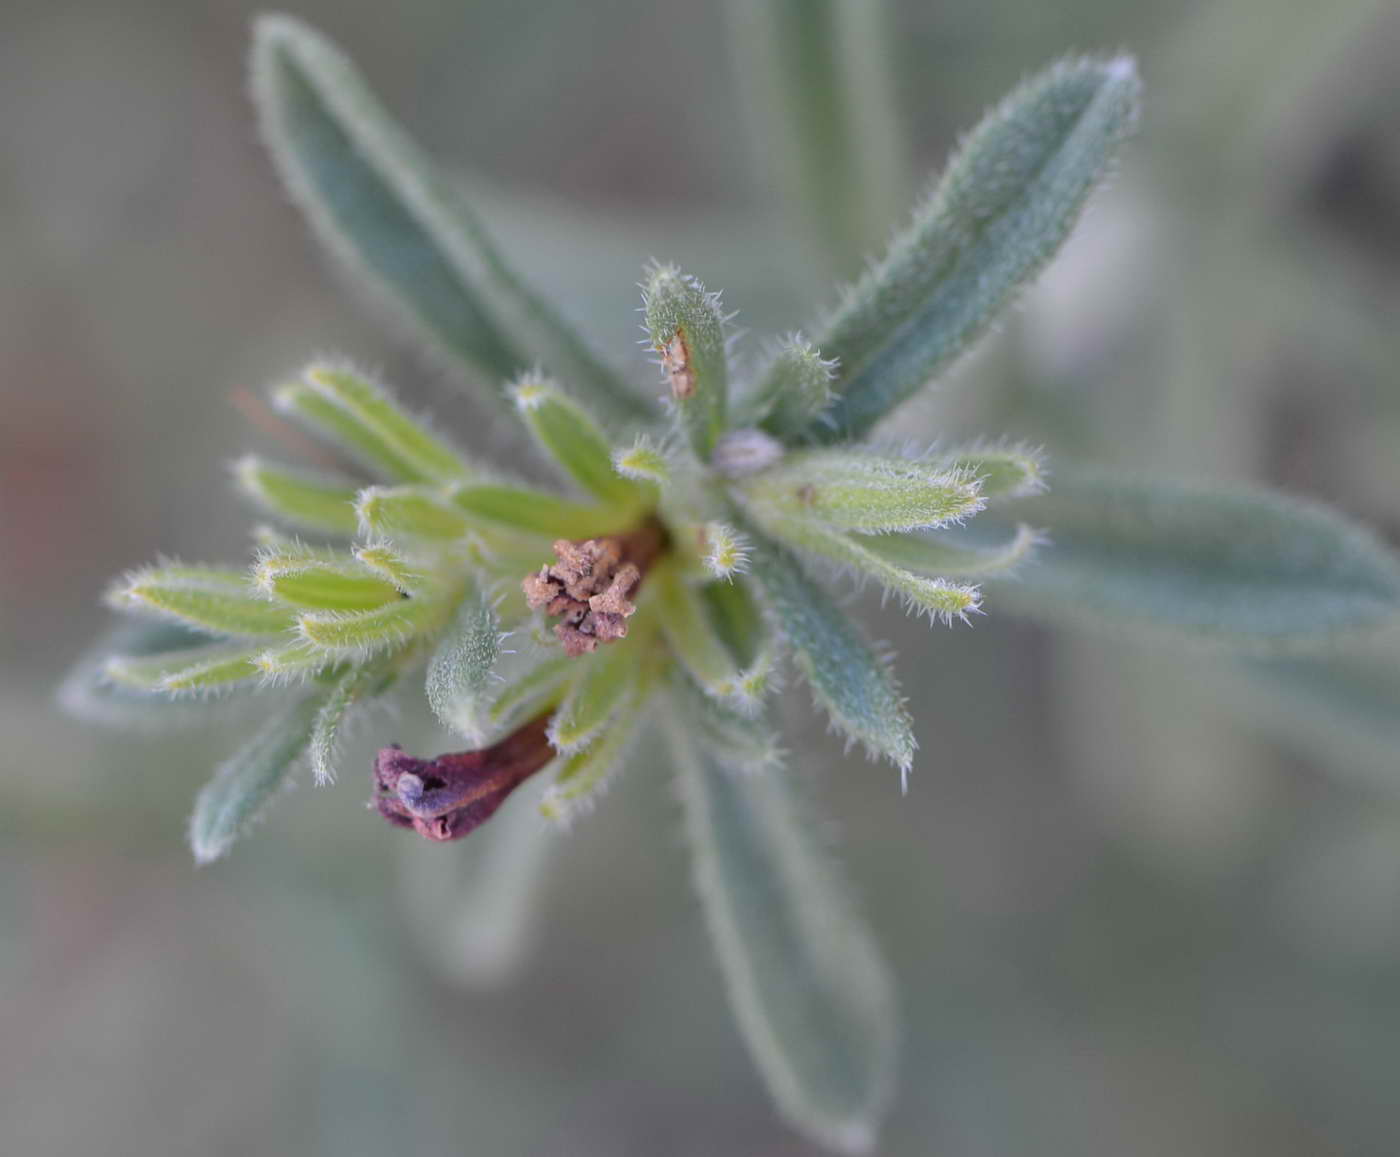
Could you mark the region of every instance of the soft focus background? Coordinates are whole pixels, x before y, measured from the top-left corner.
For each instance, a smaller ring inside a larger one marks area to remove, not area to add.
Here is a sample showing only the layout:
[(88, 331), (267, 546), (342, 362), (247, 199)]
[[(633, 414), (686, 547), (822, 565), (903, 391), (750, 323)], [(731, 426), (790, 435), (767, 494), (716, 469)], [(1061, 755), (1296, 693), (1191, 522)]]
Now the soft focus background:
[[(199, 1154), (812, 1154), (776, 1121), (730, 1021), (690, 885), (667, 767), (644, 753), (594, 816), (563, 838), (549, 874), (536, 950), (503, 990), (465, 988), (404, 903), (404, 872), (470, 873), (459, 848), (419, 848), (364, 812), (369, 751), (389, 739), (430, 746), (415, 712), (373, 721), (334, 788), (298, 791), (223, 863), (196, 872), (181, 827), (195, 792), (241, 726), (155, 738), (106, 733), (57, 714), (53, 686), (106, 619), (97, 597), (109, 576), (167, 550), (191, 559), (243, 559), (250, 515), (228, 492), (225, 462), (267, 439), (241, 416), (239, 400), (321, 351), (369, 362), (472, 443), (463, 391), (343, 292), (276, 184), (256, 141), (242, 75), (251, 7), (233, 0), (6, 0), (0, 30), (0, 1150), (27, 1157)], [(874, 631), (901, 642), (903, 676), (918, 711), (922, 756), (906, 799), (890, 769), (843, 758), (799, 693), (789, 696), (796, 762), (838, 822), (839, 844), (904, 993), (904, 1075), (881, 1152), (949, 1157), (1392, 1154), (1400, 1127), (1400, 725), (1382, 702), (1290, 700), (1238, 666), (1100, 635), (1047, 631), (997, 613), (975, 627), (925, 634), (893, 609), (868, 608)], [(1387, 0), (901, 1), (888, 6), (889, 49), (869, 75), (888, 84), (899, 122), (873, 194), (901, 205), (987, 104), (1023, 75), (1065, 51), (1132, 49), (1143, 61), (1148, 113), (1116, 180), (1023, 310), (899, 425), (904, 435), (1024, 435), (1060, 454), (1197, 476), (1263, 478), (1400, 534), (1400, 14)], [(461, 169), (506, 250), (638, 376), (654, 373), (636, 348), (635, 280), (647, 256), (680, 259), (760, 333), (803, 323), (833, 276), (859, 268), (849, 245), (822, 248), (804, 223), (745, 62), (750, 7), (631, 1), (304, 2), (296, 10), (345, 45), (410, 129)]]

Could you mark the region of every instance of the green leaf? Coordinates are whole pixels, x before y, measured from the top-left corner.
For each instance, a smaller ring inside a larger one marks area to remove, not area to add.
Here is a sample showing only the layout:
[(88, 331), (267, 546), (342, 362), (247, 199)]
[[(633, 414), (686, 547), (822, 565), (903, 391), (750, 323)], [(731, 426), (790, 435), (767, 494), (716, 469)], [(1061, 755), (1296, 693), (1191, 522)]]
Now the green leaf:
[(460, 539), (471, 529), (466, 518), (437, 493), (429, 489), (404, 486), (400, 487), (367, 487), (357, 495), (356, 510), (362, 533), (368, 536), (382, 536), (394, 541), (403, 539), (442, 542)]
[(746, 570), (748, 565), (748, 549), (746, 541), (740, 533), (728, 524), (717, 521), (709, 521), (700, 528), (698, 535), (701, 565), (712, 578), (728, 581)]
[(446, 483), (470, 477), (474, 474), (461, 453), (434, 434), (424, 421), (407, 412), (387, 390), (362, 373), (343, 365), (316, 363), (304, 370), (303, 379), (310, 388), (349, 417), (376, 442), (389, 448), (394, 460), (410, 464), (414, 471), (430, 481)]
[(147, 657), (186, 653), (197, 647), (209, 645), (207, 634), (195, 632), (172, 622), (134, 620), (117, 625), (76, 662), (57, 689), (58, 706), (75, 718), (101, 725), (151, 732), (207, 725), (214, 714), (227, 712), (226, 701), (188, 696), (173, 697), (164, 692), (142, 691), (113, 680), (106, 669), (115, 658), (130, 662)]
[(516, 671), (505, 675), (505, 684), (489, 708), (490, 721), (498, 734), (551, 708), (561, 700), (571, 679), (579, 674), (578, 660), (560, 655), (553, 649), (522, 646), (524, 670)]
[(991, 324), (1019, 288), (1052, 258), (1070, 232), (1087, 197), (1107, 171), (1115, 151), (1135, 124), (1140, 83), (1132, 59), (1064, 61), (1022, 85), (993, 110), (966, 140), (928, 200), (916, 210), (912, 223), (892, 244), (886, 255), (851, 288), (815, 340), (823, 353), (839, 362), (832, 409), (801, 431), (803, 439), (828, 442), (859, 437), (942, 370)]
[(708, 752), (726, 768), (748, 774), (760, 774), (782, 764), (783, 753), (779, 743), (781, 731), (762, 709), (741, 710), (704, 692), (688, 675), (679, 674), (671, 679), (672, 692), (683, 709), (687, 726)]
[(144, 655), (115, 654), (107, 658), (102, 668), (103, 676), (112, 683), (135, 691), (176, 695), (221, 692), (236, 688), (246, 690), (257, 686), (263, 675), (254, 660), (263, 648), (240, 642), (215, 642), (178, 650)]
[(698, 280), (669, 265), (657, 265), (646, 271), (643, 287), (643, 312), (652, 347), (658, 352), (680, 422), (697, 457), (707, 462), (725, 426), (728, 380), (725, 322), (718, 295), (707, 292)]
[(863, 536), (858, 542), (865, 552), (894, 567), (928, 576), (958, 577), (979, 576), (1007, 572), (1027, 560), (1043, 538), (1027, 525), (1021, 524), (998, 542), (987, 543), (985, 534), (971, 535), (965, 530), (916, 532), (912, 533)]
[(471, 588), (462, 600), (428, 664), (425, 687), (427, 699), (434, 713), (444, 726), (474, 746), (485, 746), (490, 732), (489, 710), (502, 687), (494, 669), (501, 655), (503, 637), (495, 610), (484, 592)]
[(783, 339), (774, 352), (763, 377), (763, 385), (744, 406), (745, 425), (761, 424), (775, 433), (796, 434), (827, 410), (834, 399), (832, 384), (838, 366), (834, 359), (825, 359), (815, 347), (798, 333)]
[(980, 593), (977, 588), (916, 574), (891, 563), (866, 544), (879, 542), (884, 536), (872, 535), (849, 535), (810, 520), (795, 518), (765, 518), (761, 524), (770, 534), (792, 546), (821, 555), (852, 568), (857, 578), (873, 578), (887, 591), (901, 597), (908, 609), (922, 612), (949, 625), (954, 618), (966, 622), (968, 615), (980, 612)]
[(1370, 631), (1400, 612), (1400, 561), (1374, 535), (1331, 509), (1252, 486), (1172, 482), (1107, 471), (1058, 467), (1052, 493), (1010, 504), (1009, 512), (1047, 527), (1050, 541), (1011, 583), (999, 584), (999, 599), (1052, 622), (1066, 617), (1090, 623), (1134, 623), (1176, 635), (1253, 648), (1324, 643), (1341, 632)]
[(1024, 446), (975, 446), (958, 449), (948, 454), (935, 456), (945, 469), (977, 479), (983, 499), (1005, 497), (1021, 497), (1039, 493), (1044, 487), (1043, 457), (1040, 452)]
[(262, 133), (283, 180), (320, 239), (353, 272), (475, 378), (501, 382), (538, 360), (568, 379), (613, 421), (635, 419), (639, 406), (624, 384), (597, 360), (567, 324), (507, 267), (465, 202), (381, 105), (349, 60), (323, 36), (289, 16), (263, 16), (256, 22), (252, 61), (252, 89)]
[(451, 503), (465, 513), (472, 524), (501, 530), (560, 538), (580, 539), (617, 533), (632, 527), (638, 518), (635, 507), (617, 508), (570, 501), (551, 493), (518, 486), (482, 483), (459, 485), (448, 492)]
[(633, 681), (623, 702), (613, 713), (610, 724), (594, 742), (569, 754), (562, 754), (548, 766), (554, 770), (554, 778), (541, 800), (540, 811), (546, 818), (565, 825), (590, 810), (622, 768), (631, 745), (642, 725), (644, 707), (649, 698), (650, 679), (655, 672), (641, 673), (634, 669)]
[(778, 646), (775, 632), (759, 606), (746, 580), (708, 583), (696, 592), (705, 608), (707, 622), (716, 632), (741, 670), (739, 688), (742, 699), (757, 700), (774, 685)]
[(834, 527), (868, 533), (935, 528), (970, 517), (982, 509), (984, 504), (978, 483), (969, 475), (948, 469), (941, 463), (928, 463), (849, 450), (822, 450), (791, 453), (778, 464), (735, 484), (738, 491), (766, 517), (790, 515), (822, 521)]
[(637, 484), (614, 471), (611, 449), (596, 421), (586, 410), (564, 394), (553, 381), (531, 374), (518, 379), (509, 390), (518, 414), (530, 431), (536, 442), (557, 465), (582, 488), (605, 502), (631, 507), (638, 503), (640, 493)]
[(334, 535), (353, 536), (358, 528), (354, 507), (357, 484), (343, 477), (290, 468), (271, 463), (254, 455), (247, 455), (235, 464), (235, 476), (240, 489), (262, 508), (281, 520), (301, 528)]
[(371, 664), (362, 666), (351, 666), (337, 677), (323, 697), (315, 717), (308, 745), (309, 756), (315, 784), (322, 785), (334, 782), (336, 775), (336, 758), (338, 737), (344, 721), (355, 704), (384, 685), (386, 672), (381, 665)]
[(856, 626), (821, 587), (810, 579), (797, 559), (782, 548), (754, 534), (752, 574), (768, 600), (795, 655), (797, 666), (837, 728), (850, 739), (860, 741), (871, 755), (884, 755), (905, 774), (911, 766), (916, 743), (908, 714), (889, 666), (871, 647)]
[(847, 1154), (871, 1151), (891, 1090), (896, 1040), (892, 987), (883, 962), (834, 865), (820, 847), (820, 825), (800, 807), (780, 766), (749, 775), (726, 770), (684, 731), (675, 730), (673, 744), (690, 841), (694, 850), (696, 883), (739, 1027), (757, 1066), (785, 1119), (815, 1142)]
[(618, 474), (633, 481), (651, 483), (658, 487), (668, 486), (672, 481), (674, 469), (670, 456), (665, 450), (657, 446), (645, 436), (639, 436), (630, 447), (614, 451), (612, 458), (613, 467)]
[(375, 610), (360, 612), (327, 611), (302, 613), (297, 620), (297, 628), (302, 640), (329, 658), (362, 659), (381, 651), (398, 647), (418, 635), (430, 630), (443, 611), (441, 601), (430, 598), (411, 598), (399, 600)]
[(674, 655), (696, 684), (708, 694), (722, 700), (731, 699), (751, 705), (753, 701), (743, 693), (744, 674), (728, 646), (710, 621), (707, 606), (699, 592), (684, 580), (676, 566), (663, 564), (654, 568), (648, 576), (647, 585), (664, 633)]
[(252, 661), (268, 684), (280, 685), (300, 682), (338, 664), (342, 658), (337, 654), (331, 654), (301, 639), (294, 639), (290, 642), (261, 651)]
[(221, 857), (256, 818), (282, 786), (296, 761), (305, 754), (315, 719), (323, 699), (315, 696), (300, 700), (268, 720), (251, 739), (217, 768), (212, 778), (199, 793), (189, 828), (189, 839), (197, 863), (204, 865)]
[(353, 547), (354, 557), (366, 568), (390, 582), (398, 590), (416, 594), (426, 590), (430, 585), (430, 580), (399, 554), (389, 547), (382, 544), (367, 544)]
[(253, 636), (275, 634), (292, 628), (294, 615), (286, 608), (270, 603), (255, 592), (245, 575), (240, 572), (218, 568), (170, 564), (137, 571), (120, 580), (108, 593), (108, 603), (117, 609), (155, 614), (216, 635)]
[(340, 407), (337, 403), (304, 382), (291, 382), (275, 388), (271, 395), (273, 407), (279, 412), (292, 418), (321, 438), (345, 452), (356, 462), (377, 475), (391, 481), (414, 483), (430, 481), (428, 473), (398, 452), (375, 431), (367, 427), (353, 414)]
[(653, 616), (646, 612), (633, 621), (627, 638), (613, 642), (595, 653), (572, 660), (579, 669), (550, 723), (548, 740), (563, 755), (570, 755), (587, 747), (600, 737), (624, 705), (639, 693), (638, 681), (639, 671), (654, 637)]
[(269, 552), (260, 558), (253, 571), (253, 580), (257, 588), (269, 597), (298, 608), (347, 611), (372, 610), (405, 597), (405, 593), (393, 582), (351, 557), (335, 558), (309, 557), (295, 553)]

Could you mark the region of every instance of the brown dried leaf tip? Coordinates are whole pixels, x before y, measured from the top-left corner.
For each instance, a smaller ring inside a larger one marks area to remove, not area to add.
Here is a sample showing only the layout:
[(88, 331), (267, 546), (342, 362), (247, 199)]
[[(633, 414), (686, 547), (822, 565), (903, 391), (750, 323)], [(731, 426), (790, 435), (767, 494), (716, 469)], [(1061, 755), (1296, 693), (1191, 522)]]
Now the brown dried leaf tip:
[(694, 368), (690, 364), (689, 351), (683, 328), (677, 328), (670, 340), (660, 350), (663, 368), (668, 377), (673, 397), (680, 399), (688, 398), (694, 394), (696, 389), (696, 376)]
[(409, 756), (397, 745), (382, 749), (375, 760), (374, 780), (376, 792), (373, 802), (380, 814), (397, 826), (410, 827), (435, 842), (459, 839), (490, 818), (517, 786), (546, 766), (556, 754), (548, 741), (549, 712), (530, 721), (493, 746), (481, 750), (441, 755), (429, 761)]
[(595, 650), (599, 644), (627, 636), (627, 620), (637, 609), (631, 599), (646, 569), (661, 549), (665, 534), (654, 521), (627, 535), (579, 541), (557, 540), (553, 545), (557, 560), (521, 582), (529, 606), (561, 619), (554, 629), (568, 656), (575, 657)]

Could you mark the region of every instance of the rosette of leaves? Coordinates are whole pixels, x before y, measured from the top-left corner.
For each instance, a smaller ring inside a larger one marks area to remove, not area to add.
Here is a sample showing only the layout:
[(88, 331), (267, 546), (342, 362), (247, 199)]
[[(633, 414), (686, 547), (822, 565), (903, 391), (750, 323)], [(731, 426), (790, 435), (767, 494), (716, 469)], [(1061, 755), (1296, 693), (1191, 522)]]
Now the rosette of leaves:
[[(817, 840), (770, 715), (779, 672), (790, 664), (840, 736), (906, 775), (915, 761), (916, 733), (888, 656), (840, 603), (831, 583), (872, 582), (931, 623), (958, 624), (983, 611), (980, 583), (1017, 571), (1006, 604), (1034, 614), (1127, 623), (1256, 651), (1368, 629), (1397, 611), (1400, 568), (1374, 537), (1327, 511), (1274, 494), (1079, 472), (1058, 473), (1051, 492), (1034, 451), (996, 442), (910, 453), (870, 440), (878, 424), (966, 350), (1058, 249), (1136, 118), (1139, 82), (1128, 58), (1066, 60), (1020, 86), (971, 134), (890, 247), (810, 331), (773, 341), (751, 375), (736, 375), (720, 296), (668, 264), (645, 271), (642, 302), (648, 342), (660, 363), (660, 405), (611, 369), (503, 259), (469, 205), (385, 112), (348, 61), (321, 36), (287, 17), (258, 22), (251, 80), (262, 129), (280, 174), (316, 233), (352, 275), (518, 424), (560, 483), (543, 489), (465, 451), (350, 363), (318, 361), (271, 391), (272, 406), (341, 459), (337, 472), (247, 457), (234, 470), (238, 489), (270, 518), (250, 567), (161, 562), (118, 579), (108, 601), (134, 621), (83, 663), (64, 688), (72, 708), (103, 719), (176, 720), (207, 699), (264, 694), (265, 720), (199, 793), (189, 834), (198, 861), (219, 858), (300, 763), (321, 783), (335, 778), (338, 731), (389, 689), (414, 680), (464, 749), (426, 759), (386, 746), (374, 766), (374, 801), (385, 819), (439, 841), (472, 833), (525, 848), (544, 838), (510, 795), (538, 775), (537, 810), (566, 822), (596, 802), (649, 722), (663, 722), (678, 774), (706, 917), (748, 1046), (781, 1111), (799, 1130), (840, 1151), (869, 1149), (890, 1090), (895, 1036), (890, 983), (869, 934)], [(495, 858), (533, 873), (538, 854)]]

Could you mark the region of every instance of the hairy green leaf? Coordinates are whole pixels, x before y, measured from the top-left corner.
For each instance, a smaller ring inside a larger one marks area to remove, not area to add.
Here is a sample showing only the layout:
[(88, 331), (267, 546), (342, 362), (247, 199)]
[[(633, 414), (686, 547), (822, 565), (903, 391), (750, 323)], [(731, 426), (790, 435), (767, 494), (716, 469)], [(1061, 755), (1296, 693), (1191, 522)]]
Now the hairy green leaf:
[(354, 507), (357, 484), (343, 477), (276, 465), (254, 455), (246, 455), (235, 464), (235, 476), (240, 489), (264, 509), (279, 519), (298, 527), (334, 535), (353, 536), (359, 529)]
[(791, 435), (801, 431), (828, 409), (833, 400), (832, 383), (837, 367), (835, 360), (823, 358), (818, 350), (798, 333), (783, 338), (770, 359), (759, 390), (747, 402), (744, 409), (746, 425), (762, 424), (775, 433)]
[(263, 648), (243, 642), (215, 642), (178, 650), (144, 655), (114, 654), (105, 661), (101, 670), (105, 678), (115, 684), (136, 691), (174, 695), (222, 692), (231, 689), (248, 689), (257, 685), (263, 675), (254, 660)]
[(222, 568), (168, 564), (134, 572), (113, 586), (108, 592), (108, 603), (117, 609), (155, 614), (216, 635), (251, 636), (274, 634), (288, 630), (294, 623), (290, 609), (270, 603), (258, 595), (244, 574)]
[(380, 664), (367, 664), (360, 666), (350, 666), (334, 680), (323, 697), (315, 717), (308, 745), (309, 759), (315, 783), (322, 786), (336, 779), (336, 753), (340, 731), (352, 708), (365, 697), (373, 694), (384, 685), (386, 673)]
[(1011, 583), (999, 584), (999, 599), (1052, 621), (1067, 615), (1086, 622), (1129, 622), (1186, 636), (1251, 647), (1321, 643), (1340, 632), (1370, 630), (1400, 612), (1400, 561), (1374, 535), (1332, 510), (1252, 486), (1170, 482), (1110, 471), (1058, 468), (1052, 493), (1011, 503), (1009, 512), (1047, 527), (1050, 541)]
[(858, 437), (932, 378), (986, 329), (1019, 287), (1045, 265), (1068, 236), (1088, 195), (1107, 171), (1115, 151), (1135, 123), (1140, 85), (1132, 59), (1064, 61), (1022, 85), (993, 110), (967, 139), (935, 189), (880, 262), (855, 284), (814, 340), (826, 356), (838, 360), (834, 406), (799, 433), (802, 438), (823, 442)]
[(448, 493), (452, 504), (465, 513), (472, 524), (504, 531), (519, 532), (555, 538), (585, 538), (617, 533), (635, 525), (637, 515), (634, 507), (619, 508), (570, 501), (552, 493), (519, 486), (489, 483), (456, 486)]
[(985, 533), (971, 535), (964, 529), (863, 536), (857, 541), (867, 557), (872, 556), (893, 567), (927, 576), (970, 577), (1007, 572), (1026, 560), (1041, 541), (1041, 536), (1023, 523), (998, 541), (988, 542)]
[(399, 487), (367, 487), (357, 495), (356, 510), (362, 532), (368, 536), (382, 536), (396, 542), (400, 539), (445, 542), (462, 538), (470, 529), (469, 521), (442, 496), (429, 488)]
[(586, 491), (606, 502), (624, 506), (636, 506), (640, 495), (637, 484), (614, 471), (611, 448), (594, 418), (550, 381), (534, 375), (528, 375), (516, 381), (509, 390), (519, 415), (531, 432), (536, 442), (567, 475)]
[(907, 774), (916, 746), (910, 719), (889, 665), (876, 653), (851, 620), (807, 574), (796, 557), (754, 533), (752, 573), (771, 606), (794, 654), (797, 666), (837, 729), (849, 738), (861, 742), (872, 756), (883, 755)]
[(741, 1031), (757, 1066), (784, 1116), (798, 1129), (821, 1144), (846, 1153), (870, 1152), (890, 1094), (896, 1041), (892, 986), (875, 944), (850, 900), (844, 880), (820, 845), (818, 824), (795, 800), (792, 787), (780, 766), (750, 774), (734, 774), (681, 729), (673, 743), (699, 895)]
[(322, 696), (304, 698), (270, 718), (245, 745), (220, 764), (208, 784), (199, 792), (189, 827), (189, 839), (197, 863), (206, 864), (221, 857), (262, 811), (286, 779), (296, 761), (305, 754), (317, 713), (322, 706)]
[(737, 483), (738, 490), (766, 515), (793, 515), (822, 521), (834, 527), (868, 533), (934, 528), (972, 516), (984, 507), (979, 485), (969, 474), (949, 470), (941, 463), (932, 464), (844, 449), (795, 452), (785, 457), (780, 463)]
[(673, 403), (693, 450), (702, 461), (707, 461), (725, 427), (728, 385), (725, 321), (718, 294), (709, 293), (697, 279), (672, 266), (659, 264), (646, 271), (643, 287), (643, 312), (652, 347), (659, 353)]
[(554, 778), (541, 800), (540, 811), (546, 818), (561, 824), (567, 824), (592, 808), (622, 767), (643, 720), (643, 711), (651, 684), (634, 668), (633, 680), (623, 701), (616, 709), (608, 726), (592, 743), (569, 754), (562, 754), (548, 766), (554, 770)]
[(614, 421), (635, 418), (639, 407), (624, 384), (597, 360), (562, 318), (507, 267), (462, 197), (383, 108), (350, 61), (323, 36), (293, 18), (277, 15), (257, 20), (252, 60), (252, 90), (264, 138), (281, 176), (320, 239), (339, 259), (476, 378), (500, 382), (538, 360), (568, 379)]
[(381, 477), (391, 481), (414, 483), (431, 481), (428, 472), (401, 454), (374, 430), (364, 425), (357, 417), (329, 397), (302, 381), (279, 385), (271, 393), (272, 406), (280, 413), (290, 417), (325, 441), (343, 451), (357, 463)]
[(406, 595), (394, 582), (349, 556), (327, 558), (270, 552), (261, 556), (253, 571), (254, 585), (267, 596), (295, 607), (314, 610), (335, 610), (348, 611), (371, 610), (400, 599)]
[(462, 600), (428, 664), (425, 687), (429, 704), (442, 725), (475, 746), (485, 745), (489, 734), (489, 710), (502, 685), (494, 669), (501, 655), (503, 637), (495, 610), (485, 592), (471, 588)]
[(639, 693), (638, 681), (639, 671), (654, 635), (654, 617), (645, 612), (640, 623), (634, 619), (627, 637), (614, 642), (591, 655), (578, 657), (572, 661), (580, 668), (550, 723), (549, 738), (555, 749), (565, 756), (579, 751), (597, 741), (623, 706)]

